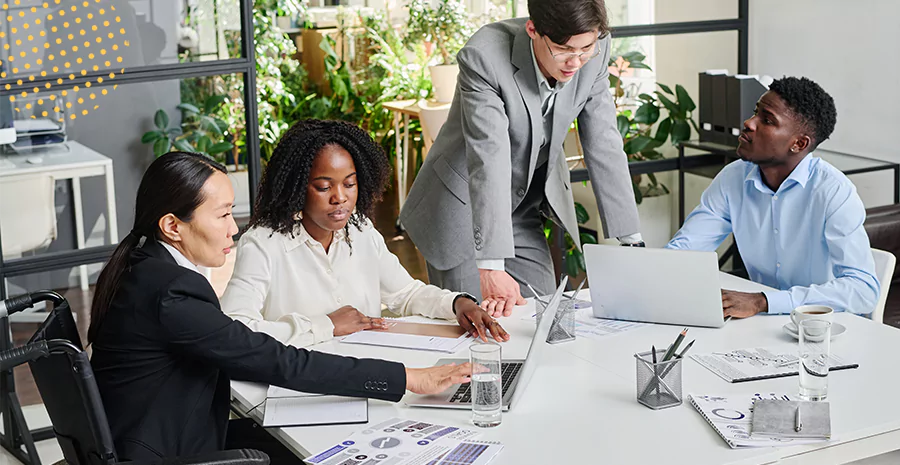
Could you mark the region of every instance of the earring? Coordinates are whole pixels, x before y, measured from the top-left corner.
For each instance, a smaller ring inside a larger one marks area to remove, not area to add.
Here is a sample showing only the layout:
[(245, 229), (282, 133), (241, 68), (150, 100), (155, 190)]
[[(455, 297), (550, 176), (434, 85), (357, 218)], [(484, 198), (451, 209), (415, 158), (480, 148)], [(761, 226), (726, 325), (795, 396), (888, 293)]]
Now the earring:
[(298, 212), (293, 216), (294, 220), (298, 221), (302, 220), (303, 217), (302, 212)]
[(796, 147), (792, 147), (791, 151), (795, 153), (797, 152), (797, 151)]

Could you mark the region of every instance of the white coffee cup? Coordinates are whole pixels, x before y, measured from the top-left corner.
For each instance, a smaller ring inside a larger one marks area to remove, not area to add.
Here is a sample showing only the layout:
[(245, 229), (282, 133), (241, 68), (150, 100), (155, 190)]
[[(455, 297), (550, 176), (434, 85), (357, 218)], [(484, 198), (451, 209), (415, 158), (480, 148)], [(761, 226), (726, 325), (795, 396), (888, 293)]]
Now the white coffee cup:
[(791, 313), (790, 317), (794, 325), (798, 328), (801, 321), (808, 319), (815, 319), (832, 322), (834, 313), (833, 309), (830, 307), (822, 305), (806, 305), (795, 308)]

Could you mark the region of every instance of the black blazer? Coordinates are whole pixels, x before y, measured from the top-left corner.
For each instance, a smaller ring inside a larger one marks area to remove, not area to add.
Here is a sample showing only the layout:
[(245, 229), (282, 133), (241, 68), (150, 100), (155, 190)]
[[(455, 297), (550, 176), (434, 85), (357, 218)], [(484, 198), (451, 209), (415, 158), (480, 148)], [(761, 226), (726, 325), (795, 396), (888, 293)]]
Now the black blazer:
[(223, 449), (230, 405), (230, 378), (277, 385), (301, 391), (397, 401), (405, 394), (406, 379), (403, 364), (378, 360), (349, 358), (288, 347), (265, 334), (254, 332), (223, 314), (213, 289), (204, 276), (180, 266), (161, 244), (148, 239), (146, 244), (132, 253), (130, 267), (123, 275), (111, 306), (93, 343), (92, 363), (119, 458), (123, 460), (148, 460), (205, 453)]

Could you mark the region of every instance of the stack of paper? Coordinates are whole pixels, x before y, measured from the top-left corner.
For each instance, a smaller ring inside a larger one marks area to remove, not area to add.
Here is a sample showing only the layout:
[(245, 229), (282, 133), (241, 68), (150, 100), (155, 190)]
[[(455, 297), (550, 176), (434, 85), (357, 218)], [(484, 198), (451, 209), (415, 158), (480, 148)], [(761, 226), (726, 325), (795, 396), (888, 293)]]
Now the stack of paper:
[[(796, 354), (796, 345), (789, 347), (738, 349), (729, 352), (691, 355), (693, 359), (703, 366), (727, 381), (733, 383), (790, 376), (798, 375), (799, 360)], [(858, 364), (848, 362), (836, 355), (831, 354), (829, 364), (831, 371), (853, 368), (858, 368)]]
[(498, 442), (481, 441), (473, 439), (481, 433), (475, 431), (426, 422), (397, 418), (393, 418), (353, 434), (345, 440), (326, 449), (306, 459), (307, 463), (318, 465), (335, 465), (379, 463), (395, 465), (487, 465), (504, 447)]
[(754, 405), (755, 401), (764, 400), (793, 401), (788, 395), (771, 393), (767, 396), (757, 394), (752, 397), (743, 397), (739, 398), (722, 396), (700, 395), (689, 395), (691, 404), (726, 442), (731, 448), (744, 447), (761, 447), (784, 446), (821, 442), (821, 439), (777, 437), (756, 434), (751, 436)]
[(400, 320), (388, 320), (388, 328), (384, 330), (375, 330), (361, 331), (342, 338), (340, 342), (349, 343), (442, 352), (449, 353), (455, 353), (471, 342), (462, 328), (458, 325), (442, 324), (413, 323)]
[(263, 427), (286, 426), (296, 426), (364, 423), (368, 421), (368, 403), (366, 399), (305, 393), (275, 386), (270, 386), (267, 393), (263, 423)]

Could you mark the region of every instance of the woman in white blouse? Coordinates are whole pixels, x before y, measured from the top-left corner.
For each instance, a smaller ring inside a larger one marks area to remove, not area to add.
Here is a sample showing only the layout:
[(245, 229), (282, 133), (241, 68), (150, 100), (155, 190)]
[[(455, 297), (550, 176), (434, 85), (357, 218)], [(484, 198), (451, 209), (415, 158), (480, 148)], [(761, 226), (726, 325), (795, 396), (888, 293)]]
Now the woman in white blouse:
[(488, 335), (499, 341), (509, 340), (507, 332), (481, 308), (474, 297), (441, 289), (413, 279), (386, 246), (382, 237), (368, 219), (382, 196), (389, 174), (389, 165), (383, 151), (362, 129), (346, 122), (307, 120), (298, 123), (285, 133), (275, 150), (260, 185), (255, 212), (250, 222), (250, 229), (240, 238), (234, 273), (222, 298), (222, 307), (225, 313), (256, 331), (267, 333), (285, 344), (302, 347), (363, 330), (383, 327), (382, 303), (394, 314), (405, 315), (416, 314), (434, 318), (455, 319), (470, 334), (486, 340)]

